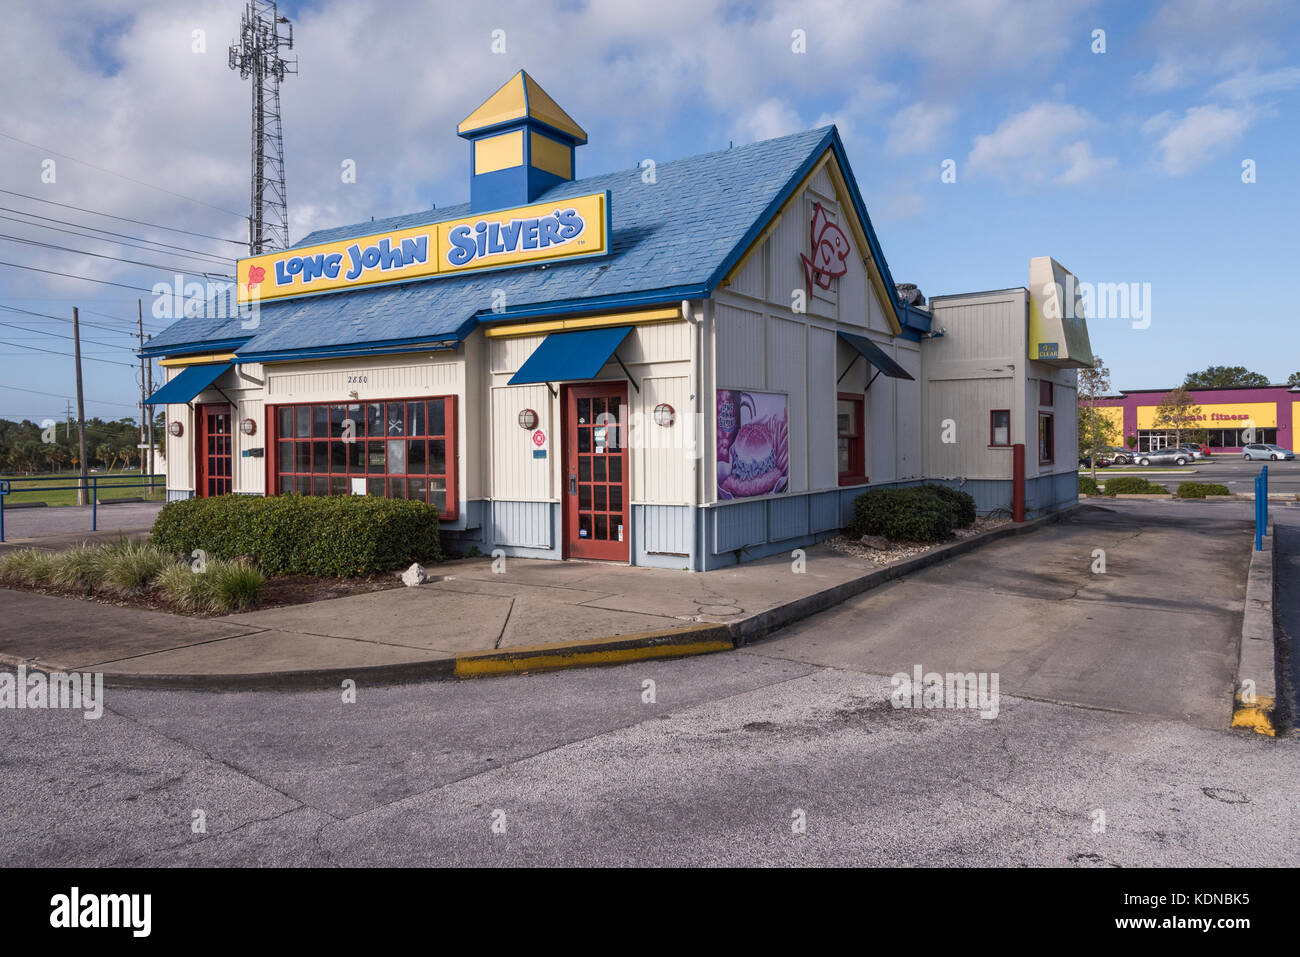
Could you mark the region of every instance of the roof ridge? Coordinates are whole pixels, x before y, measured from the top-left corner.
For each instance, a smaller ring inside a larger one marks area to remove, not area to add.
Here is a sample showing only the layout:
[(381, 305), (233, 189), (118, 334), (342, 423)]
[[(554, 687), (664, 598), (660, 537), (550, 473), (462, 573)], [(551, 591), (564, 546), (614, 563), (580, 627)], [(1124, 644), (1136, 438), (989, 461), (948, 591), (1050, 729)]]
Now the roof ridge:
[[(462, 206), (469, 206), (467, 201), (439, 208), (435, 206), (428, 209), (396, 214), (367, 222), (363, 222), (326, 227), (314, 230), (290, 248), (301, 248), (321, 242), (332, 242), (351, 237), (358, 237), (385, 230), (383, 223), (416, 216), (425, 213), (447, 213)], [(700, 160), (739, 150), (748, 150), (767, 145), (803, 137), (819, 138), (834, 126), (829, 124), (823, 126), (717, 150), (679, 157), (656, 164), (660, 170), (677, 164)], [(544, 202), (547, 195), (558, 189), (571, 189), (576, 185), (605, 177), (641, 171), (638, 165), (629, 169), (613, 169), (557, 184), (539, 196), (535, 204)], [(432, 225), (459, 217), (457, 213), (453, 213), (411, 224), (411, 228), (423, 225)], [(309, 241), (311, 237), (321, 233), (334, 233), (346, 230), (346, 234), (330, 240)]]

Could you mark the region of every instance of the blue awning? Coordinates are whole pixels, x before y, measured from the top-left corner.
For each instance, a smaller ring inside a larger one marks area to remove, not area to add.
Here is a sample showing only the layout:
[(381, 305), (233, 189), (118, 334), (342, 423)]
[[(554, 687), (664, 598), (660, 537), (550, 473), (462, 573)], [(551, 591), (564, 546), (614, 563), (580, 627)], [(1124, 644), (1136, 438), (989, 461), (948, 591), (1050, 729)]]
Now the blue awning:
[(154, 405), (165, 404), (181, 404), (189, 402), (218, 379), (224, 372), (232, 368), (234, 364), (229, 362), (211, 364), (195, 365), (186, 368), (147, 399), (146, 404)]
[(838, 335), (864, 358), (886, 376), (899, 379), (914, 380), (911, 375), (867, 337), (840, 331)]
[(593, 379), (630, 332), (631, 326), (622, 326), (555, 333), (548, 335), (509, 381), (510, 385)]

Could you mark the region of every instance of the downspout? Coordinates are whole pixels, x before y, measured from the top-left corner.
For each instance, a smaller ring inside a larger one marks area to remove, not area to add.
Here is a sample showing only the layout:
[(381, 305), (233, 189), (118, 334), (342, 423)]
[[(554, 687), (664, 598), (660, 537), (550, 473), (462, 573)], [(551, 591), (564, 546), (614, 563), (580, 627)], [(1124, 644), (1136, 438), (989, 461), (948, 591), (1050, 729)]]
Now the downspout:
[(695, 433), (695, 444), (692, 466), (693, 503), (691, 518), (694, 543), (692, 562), (692, 571), (699, 570), (697, 566), (702, 560), (702, 525), (700, 519), (703, 496), (703, 471), (700, 466), (705, 447), (705, 428), (703, 396), (704, 335), (706, 300), (701, 302), (701, 311), (698, 319), (694, 318), (691, 300), (682, 300), (681, 307), (683, 318), (694, 326), (692, 338), (692, 363), (694, 402), (692, 427)]

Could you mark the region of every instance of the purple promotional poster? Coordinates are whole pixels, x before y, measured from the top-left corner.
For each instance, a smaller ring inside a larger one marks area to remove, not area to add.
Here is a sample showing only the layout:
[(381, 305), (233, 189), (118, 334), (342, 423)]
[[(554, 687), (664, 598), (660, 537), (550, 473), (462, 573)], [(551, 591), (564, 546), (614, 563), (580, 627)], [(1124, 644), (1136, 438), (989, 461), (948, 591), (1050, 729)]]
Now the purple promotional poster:
[(723, 390), (718, 390), (716, 407), (718, 496), (721, 500), (764, 495), (787, 490), (789, 477), (787, 419), (788, 396), (784, 394)]

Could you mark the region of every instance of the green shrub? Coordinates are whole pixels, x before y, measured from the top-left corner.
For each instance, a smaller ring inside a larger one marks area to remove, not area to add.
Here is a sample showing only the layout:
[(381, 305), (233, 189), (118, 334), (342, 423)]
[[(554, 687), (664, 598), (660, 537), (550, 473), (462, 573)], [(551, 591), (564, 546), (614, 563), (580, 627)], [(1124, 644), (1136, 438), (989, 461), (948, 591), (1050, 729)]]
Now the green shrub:
[(879, 535), (891, 539), (929, 542), (942, 541), (950, 537), (956, 524), (957, 510), (947, 499), (935, 494), (932, 487), (874, 489), (854, 498), (854, 517), (846, 531), (855, 538), (865, 535)]
[(953, 524), (957, 527), (962, 528), (972, 526), (976, 519), (976, 507), (974, 498), (968, 493), (946, 486), (934, 484), (930, 484), (920, 487), (926, 491), (946, 503), (953, 513)]
[(52, 584), (58, 566), (56, 553), (44, 549), (32, 548), (25, 548), (10, 552), (0, 557), (0, 580), (36, 586)]
[(1099, 489), (1096, 481), (1089, 476), (1079, 476), (1078, 481), (1078, 490), (1079, 494), (1095, 495), (1099, 494)]
[(81, 589), (90, 592), (101, 585), (105, 572), (105, 546), (97, 546), (83, 543), (56, 555), (52, 579), (53, 583), (66, 588)]
[(1169, 495), (1168, 489), (1161, 485), (1138, 476), (1118, 476), (1106, 480), (1103, 495), (1112, 496), (1119, 494), (1156, 494)]
[(170, 562), (169, 556), (160, 548), (152, 544), (127, 544), (107, 547), (102, 552), (103, 572), (101, 586), (103, 590), (120, 595), (125, 595), (146, 590), (158, 575)]
[(360, 496), (307, 497), (295, 495), (266, 497), (232, 495), (172, 502), (164, 506), (155, 521), (152, 541), (166, 551), (188, 557), (199, 548), (211, 558), (252, 559), (267, 575), (300, 574), (343, 576), (390, 571), (415, 561), (432, 562), (442, 558), (436, 509), (421, 502)]
[(216, 560), (208, 564), (206, 573), (194, 576), (208, 578), (215, 608), (218, 612), (225, 613), (246, 609), (256, 605), (266, 578), (258, 568), (247, 563)]
[(211, 581), (206, 574), (196, 573), (187, 562), (171, 562), (154, 579), (155, 586), (166, 600), (178, 609), (189, 612), (205, 612), (215, 610), (214, 596)]
[(1209, 495), (1226, 495), (1230, 494), (1229, 488), (1221, 484), (1186, 481), (1180, 483), (1175, 493), (1178, 498), (1193, 498), (1202, 499)]

